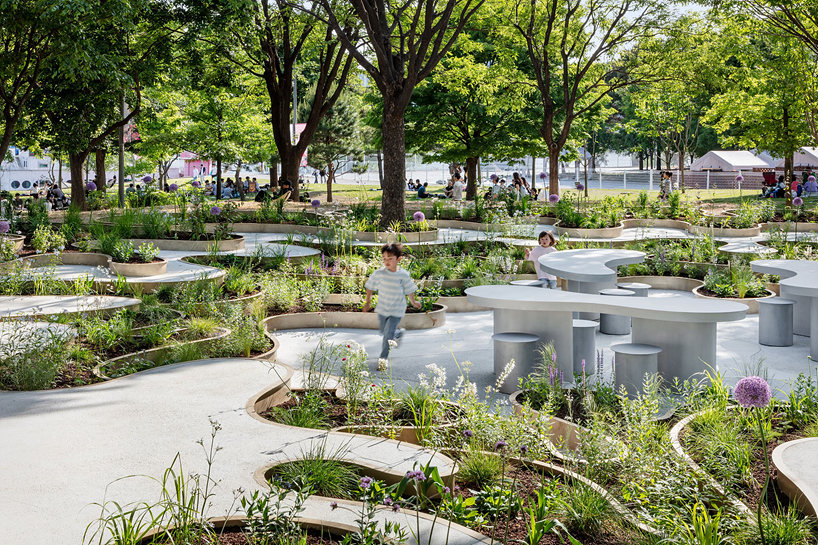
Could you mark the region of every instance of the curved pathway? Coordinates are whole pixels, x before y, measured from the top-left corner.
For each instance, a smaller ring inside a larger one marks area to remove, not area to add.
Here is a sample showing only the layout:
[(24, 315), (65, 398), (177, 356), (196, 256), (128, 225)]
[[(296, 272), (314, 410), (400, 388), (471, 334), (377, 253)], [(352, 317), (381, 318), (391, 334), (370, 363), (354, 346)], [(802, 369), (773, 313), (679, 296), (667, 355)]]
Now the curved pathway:
[(140, 303), (139, 299), (109, 296), (86, 296), (57, 295), (53, 296), (0, 296), (0, 318), (16, 318), (30, 316), (49, 316), (65, 314), (94, 313), (108, 313), (117, 311), (124, 308), (137, 308)]
[[(14, 536), (15, 545), (52, 543), (81, 544), (84, 530), (100, 513), (92, 504), (106, 499), (126, 503), (159, 499), (158, 483), (146, 477), (121, 478), (131, 474), (159, 478), (179, 452), (186, 474), (203, 474), (208, 470), (200, 439), (209, 447), (212, 420), (220, 426), (214, 441), (221, 448), (212, 467), (212, 477), (219, 482), (210, 515), (223, 515), (232, 504), (234, 489), (255, 490), (263, 487), (253, 479), (255, 471), (274, 462), (308, 456), (311, 450), (320, 448), (366, 464), (375, 465), (400, 477), (420, 462), (426, 463), (432, 453), (409, 444), (369, 437), (289, 427), (260, 421), (250, 416), (245, 407), (250, 397), (275, 384), (287, 369), (254, 359), (227, 358), (196, 361), (154, 369), (102, 384), (65, 390), (30, 392), (0, 392), (0, 465), (5, 473), (0, 485), (0, 535)], [(330, 513), (326, 502), (314, 499), (305, 514), (354, 524), (356, 512), (339, 509), (337, 514)], [(449, 458), (436, 456), (438, 466), (451, 471)]]

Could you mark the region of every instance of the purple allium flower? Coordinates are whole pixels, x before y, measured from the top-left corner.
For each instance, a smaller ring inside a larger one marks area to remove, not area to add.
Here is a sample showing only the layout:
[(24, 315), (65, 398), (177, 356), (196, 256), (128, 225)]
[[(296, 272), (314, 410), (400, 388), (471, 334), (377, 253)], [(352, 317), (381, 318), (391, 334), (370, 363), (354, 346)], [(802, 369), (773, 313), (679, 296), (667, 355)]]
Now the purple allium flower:
[(97, 188), (96, 184), (93, 182), (89, 182), (88, 184), (87, 182), (86, 189), (88, 191), (95, 191)]
[(490, 176), (490, 180), (494, 181), (498, 180), (498, 176), (495, 174), (491, 174)]
[(802, 198), (798, 197), (795, 197), (792, 202), (793, 205), (796, 206), (800, 206), (804, 203), (803, 202)]
[(212, 216), (216, 216), (220, 215), (221, 211), (221, 208), (218, 206), (214, 206), (210, 209), (210, 213)]
[(406, 475), (406, 479), (414, 480), (417, 482), (424, 481), (426, 478), (425, 473), (421, 470), (415, 470), (409, 471)]
[(499, 441), (495, 444), (494, 449), (496, 451), (501, 450), (507, 446), (507, 444), (506, 442), (501, 440), (502, 441)]
[(443, 489), (443, 492), (446, 494), (450, 494), (451, 491), (449, 487), (447, 486), (446, 485)]
[(334, 510), (338, 507), (338, 503), (334, 501), (330, 503), (330, 506), (333, 511)]
[(546, 172), (540, 172), (539, 177), (541, 180), (545, 180), (548, 176)]
[(383, 502), (384, 504), (384, 505), (388, 506), (392, 505), (393, 501), (389, 496), (385, 497)]
[(425, 215), (422, 211), (418, 211), (413, 214), (413, 219), (417, 222), (421, 222), (425, 220)]
[(521, 455), (525, 456), (527, 453), (529, 449), (530, 448), (526, 445), (522, 445), (519, 449)]
[(197, 180), (196, 180), (191, 183), (192, 187), (196, 188), (200, 188), (201, 187), (201, 183)]
[(172, 192), (176, 192), (178, 189), (178, 185), (174, 183), (173, 183), (169, 185), (169, 191)]
[(373, 481), (373, 479), (369, 477), (362, 477), (360, 480), (359, 485), (361, 489), (369, 489)]
[(465, 437), (469, 439), (473, 437), (474, 433), (470, 430), (465, 430), (463, 433)]
[(555, 194), (551, 194), (549, 197), (549, 202), (554, 203), (555, 203), (559, 202), (560, 198), (559, 195)]
[(311, 201), (311, 204), (313, 208), (317, 208), (321, 205), (320, 200), (316, 199), (315, 199)]
[(398, 503), (396, 503), (392, 505), (392, 511), (394, 512), (398, 512), (400, 509), (400, 507)]
[(816, 181), (816, 177), (813, 175), (809, 175), (807, 179), (808, 182), (814, 182)]
[(769, 385), (763, 378), (756, 376), (750, 376), (741, 379), (737, 384), (734, 391), (734, 396), (741, 406), (745, 408), (753, 407), (760, 408), (764, 408), (769, 404), (771, 397), (771, 389)]
[(153, 181), (153, 176), (151, 175), (147, 175), (142, 178), (142, 180), (143, 182), (148, 183)]
[(2, 234), (7, 233), (10, 229), (10, 225), (8, 221), (4, 220), (0, 221), (0, 234)]
[(581, 183), (579, 184), (577, 184), (576, 189), (579, 191), (583, 191), (585, 188), (585, 186)]
[(739, 174), (740, 175), (737, 175), (735, 179), (737, 181), (735, 182), (740, 182), (744, 181), (744, 179), (743, 175)]

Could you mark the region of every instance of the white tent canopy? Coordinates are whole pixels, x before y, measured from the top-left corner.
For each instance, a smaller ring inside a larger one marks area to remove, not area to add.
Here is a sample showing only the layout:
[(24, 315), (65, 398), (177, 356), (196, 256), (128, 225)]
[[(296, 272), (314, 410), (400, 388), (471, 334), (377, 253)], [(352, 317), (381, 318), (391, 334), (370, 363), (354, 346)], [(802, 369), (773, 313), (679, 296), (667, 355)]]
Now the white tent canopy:
[(758, 157), (749, 151), (710, 151), (692, 163), (690, 171), (715, 170), (719, 170), (728, 172), (737, 171), (751, 171), (755, 168), (769, 168), (772, 166), (764, 160)]
[[(818, 148), (814, 147), (804, 147), (794, 154), (794, 159), (793, 168), (797, 170), (804, 168), (809, 168), (818, 167)], [(781, 159), (776, 165), (776, 166), (783, 169), (785, 160)]]

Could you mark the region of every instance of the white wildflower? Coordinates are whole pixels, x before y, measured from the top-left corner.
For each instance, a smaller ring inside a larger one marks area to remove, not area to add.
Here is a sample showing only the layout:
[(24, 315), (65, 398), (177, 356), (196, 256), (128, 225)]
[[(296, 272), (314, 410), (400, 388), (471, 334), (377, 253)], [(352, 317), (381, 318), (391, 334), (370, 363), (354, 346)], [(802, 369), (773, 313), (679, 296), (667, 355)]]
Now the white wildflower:
[(448, 331), (447, 329), (447, 333), (451, 335), (452, 334), (456, 333), (457, 332), (453, 329), (449, 329)]
[(384, 371), (388, 370), (388, 360), (384, 358), (379, 358), (377, 367), (378, 371)]
[(389, 341), (388, 339), (388, 344), (390, 347), (391, 348), (396, 348), (398, 345), (397, 341), (392, 339), (390, 339)]
[(515, 366), (515, 360), (513, 359), (508, 362), (504, 368), (502, 372), (498, 377), (495, 386), (495, 388), (499, 390), (505, 382), (508, 377), (514, 368)]

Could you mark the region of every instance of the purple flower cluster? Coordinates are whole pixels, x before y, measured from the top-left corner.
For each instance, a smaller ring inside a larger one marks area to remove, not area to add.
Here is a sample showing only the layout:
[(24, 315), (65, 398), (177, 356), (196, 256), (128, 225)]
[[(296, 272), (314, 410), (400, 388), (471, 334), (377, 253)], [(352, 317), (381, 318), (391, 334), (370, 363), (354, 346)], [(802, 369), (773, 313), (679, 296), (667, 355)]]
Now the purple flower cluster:
[(585, 188), (585, 186), (581, 183), (579, 184), (577, 184), (576, 189), (579, 191), (583, 191)]
[(311, 201), (311, 204), (313, 208), (317, 208), (320, 207), (320, 200), (316, 199), (315, 199)]
[(472, 431), (470, 430), (466, 430), (463, 432), (464, 436), (468, 439), (471, 439), (473, 436), (474, 435)]
[(88, 184), (87, 182), (86, 189), (88, 191), (95, 191), (97, 188), (96, 184), (93, 182), (89, 182)]
[(413, 219), (417, 222), (421, 222), (425, 220), (425, 215), (422, 211), (418, 211), (413, 214)]
[(744, 179), (743, 175), (740, 174), (735, 177), (736, 182), (740, 182), (744, 181)]
[(414, 470), (410, 471), (406, 474), (406, 478), (418, 482), (426, 480), (425, 473), (421, 470)]
[(555, 203), (559, 202), (560, 198), (559, 195), (555, 194), (551, 194), (549, 197), (549, 202), (551, 203)]
[(217, 216), (221, 214), (221, 209), (219, 206), (215, 206), (215, 204), (210, 210), (210, 214), (213, 216)]
[(498, 180), (498, 176), (495, 174), (491, 174), (489, 178), (490, 178), (491, 181), (495, 181)]
[(2, 234), (7, 233), (10, 229), (10, 225), (8, 221), (4, 220), (0, 221), (0, 234)]
[(173, 183), (169, 185), (169, 191), (172, 192), (176, 192), (178, 189), (178, 185), (174, 183)]
[(734, 396), (741, 406), (745, 408), (755, 407), (756, 408), (763, 408), (768, 405), (772, 396), (770, 385), (763, 378), (756, 376), (750, 376), (741, 379), (737, 384), (734, 391)]
[(142, 180), (145, 183), (149, 183), (153, 181), (153, 176), (151, 175), (147, 175), (143, 177)]
[(796, 206), (800, 206), (804, 203), (803, 202), (802, 198), (798, 197), (795, 197), (792, 202), (793, 205)]
[(507, 446), (507, 442), (501, 440), (497, 442), (496, 441), (494, 448), (495, 452), (503, 449)]
[(373, 482), (373, 479), (369, 477), (363, 477), (360, 479), (359, 486), (362, 489), (369, 489)]
[(201, 183), (197, 180), (196, 180), (191, 183), (192, 187), (196, 188), (200, 188), (201, 187)]
[(816, 181), (816, 177), (813, 175), (809, 175), (807, 179), (808, 182), (814, 182)]
[(541, 180), (545, 180), (548, 176), (546, 172), (540, 172), (539, 177)]

